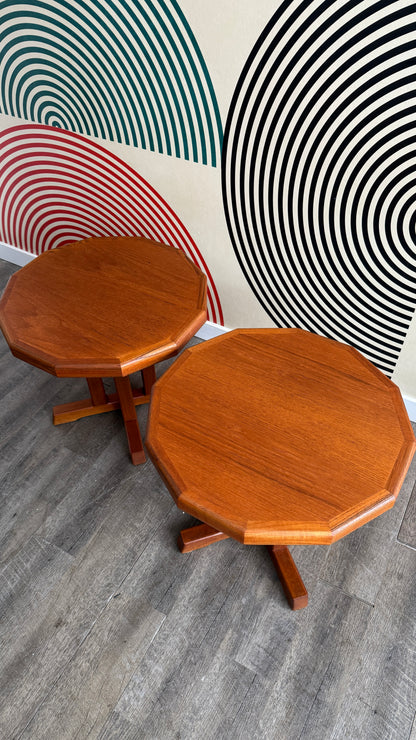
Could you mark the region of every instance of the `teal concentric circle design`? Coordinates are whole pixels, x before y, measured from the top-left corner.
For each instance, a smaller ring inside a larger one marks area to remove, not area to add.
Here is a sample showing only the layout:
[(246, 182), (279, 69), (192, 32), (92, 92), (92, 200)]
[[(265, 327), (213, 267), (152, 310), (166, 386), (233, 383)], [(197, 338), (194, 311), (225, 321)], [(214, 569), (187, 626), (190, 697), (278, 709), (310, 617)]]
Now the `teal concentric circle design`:
[(108, 0), (104, 3), (93, 0), (4, 0), (0, 4), (1, 30), (0, 55), (1, 61), (0, 102), (1, 112), (34, 122), (190, 160), (215, 167), (219, 163), (222, 141), (222, 127), (216, 96), (208, 70), (195, 37), (176, 0)]

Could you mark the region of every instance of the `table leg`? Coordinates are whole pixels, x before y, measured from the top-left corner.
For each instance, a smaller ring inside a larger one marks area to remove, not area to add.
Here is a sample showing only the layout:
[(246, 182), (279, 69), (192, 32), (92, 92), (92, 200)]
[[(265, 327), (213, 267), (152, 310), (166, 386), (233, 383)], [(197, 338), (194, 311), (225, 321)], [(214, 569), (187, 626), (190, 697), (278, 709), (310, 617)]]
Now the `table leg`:
[(151, 389), (153, 385), (156, 380), (155, 366), (153, 364), (152, 366), (145, 368), (141, 371), (143, 384), (143, 391), (146, 396), (150, 396)]
[(124, 421), (132, 462), (136, 465), (146, 461), (137, 418), (131, 385), (129, 377), (116, 377), (114, 380)]
[[(85, 417), (99, 414), (115, 410), (120, 408), (118, 393), (105, 394), (104, 385), (101, 390), (102, 379), (98, 378), (87, 378), (87, 382), (90, 390), (90, 398), (78, 401), (57, 405), (53, 409), (53, 423), (57, 425), (74, 421)], [(143, 389), (132, 388), (132, 392), (134, 404), (139, 405), (149, 402), (150, 398), (149, 394), (145, 394)]]
[(227, 539), (229, 536), (206, 524), (200, 524), (181, 531), (178, 540), (178, 546), (181, 552), (185, 553), (205, 547), (215, 542), (222, 540)]
[(297, 569), (290, 552), (287, 546), (281, 545), (268, 546), (268, 550), (282, 585), (285, 594), (290, 606), (294, 610), (298, 610), (307, 606), (308, 602), (308, 594), (301, 577)]
[[(290, 607), (294, 610), (298, 610), (307, 606), (308, 602), (308, 594), (301, 577), (297, 569), (290, 552), (287, 546), (281, 545), (272, 545), (267, 548), (271, 557)], [(200, 524), (181, 531), (177, 543), (182, 554), (208, 546), (213, 543), (222, 540), (226, 539), (230, 536), (206, 524)]]
[(142, 370), (143, 388), (132, 388), (129, 378), (113, 378), (117, 392), (106, 394), (102, 378), (86, 378), (90, 393), (90, 398), (65, 404), (56, 405), (53, 409), (53, 423), (57, 425), (74, 421), (85, 417), (103, 413), (121, 408), (123, 416), (133, 464), (139, 464), (145, 462), (145, 456), (139, 428), (134, 407), (149, 402), (151, 389), (156, 379), (155, 367), (151, 366)]
[(87, 378), (87, 383), (89, 388), (91, 399), (92, 405), (95, 406), (103, 405), (107, 404), (108, 399), (105, 391), (103, 382), (101, 378)]

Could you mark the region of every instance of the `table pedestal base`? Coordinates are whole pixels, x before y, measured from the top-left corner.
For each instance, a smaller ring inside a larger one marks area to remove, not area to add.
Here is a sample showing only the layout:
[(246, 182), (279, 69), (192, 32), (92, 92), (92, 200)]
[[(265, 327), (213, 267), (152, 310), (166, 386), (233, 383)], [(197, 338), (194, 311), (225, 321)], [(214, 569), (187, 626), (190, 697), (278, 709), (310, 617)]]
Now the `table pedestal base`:
[(90, 398), (70, 403), (57, 405), (53, 409), (53, 423), (57, 425), (74, 421), (85, 417), (120, 409), (122, 413), (131, 457), (133, 464), (138, 465), (146, 461), (139, 427), (135, 410), (135, 406), (149, 402), (151, 388), (156, 379), (154, 366), (141, 370), (143, 387), (139, 389), (131, 388), (130, 377), (114, 377), (114, 381), (116, 389), (116, 393), (106, 394), (102, 378), (87, 378), (90, 394)]
[[(294, 562), (288, 547), (284, 545), (269, 545), (267, 548), (271, 557), (288, 602), (292, 610), (298, 610), (307, 606), (308, 602), (308, 594), (301, 577)], [(229, 536), (206, 524), (201, 524), (181, 531), (178, 540), (178, 546), (181, 552), (185, 553), (205, 547), (215, 542), (228, 538)]]

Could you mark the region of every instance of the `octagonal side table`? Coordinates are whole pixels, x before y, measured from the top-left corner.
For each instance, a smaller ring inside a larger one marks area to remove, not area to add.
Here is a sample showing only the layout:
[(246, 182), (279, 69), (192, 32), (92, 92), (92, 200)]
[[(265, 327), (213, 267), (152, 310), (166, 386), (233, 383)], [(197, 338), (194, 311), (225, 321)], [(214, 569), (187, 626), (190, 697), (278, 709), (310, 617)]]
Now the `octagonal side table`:
[(350, 346), (298, 329), (247, 329), (234, 331), (186, 350), (153, 388), (146, 443), (150, 455), (179, 508), (202, 520), (202, 524), (180, 532), (179, 547), (185, 553), (230, 536), (247, 545), (267, 545), (291, 608), (297, 609), (307, 605), (308, 595), (287, 545), (306, 544), (331, 544), (393, 506), (416, 447), (414, 435), (398, 388), (357, 351)]
[[(0, 325), (12, 352), (15, 356), (58, 377), (86, 377), (90, 394), (87, 399), (57, 406), (53, 410), (54, 425), (121, 408), (132, 461), (137, 464), (146, 461), (136, 414), (135, 406), (149, 401), (151, 388), (155, 380), (155, 363), (175, 355), (206, 321), (206, 277), (181, 250), (139, 237), (104, 237), (89, 239), (46, 252), (15, 273), (10, 279), (0, 301)], [(141, 370), (143, 381), (143, 388), (132, 390), (129, 375)], [(102, 380), (103, 376), (114, 378), (115, 393), (107, 395)]]

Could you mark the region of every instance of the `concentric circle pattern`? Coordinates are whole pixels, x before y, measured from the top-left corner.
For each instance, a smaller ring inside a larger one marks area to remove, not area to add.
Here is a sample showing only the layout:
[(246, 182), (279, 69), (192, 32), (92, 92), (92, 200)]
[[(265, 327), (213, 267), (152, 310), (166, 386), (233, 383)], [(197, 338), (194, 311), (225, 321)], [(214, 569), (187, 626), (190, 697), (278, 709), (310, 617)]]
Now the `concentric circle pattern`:
[(0, 135), (0, 173), (1, 187), (0, 240), (37, 254), (70, 242), (93, 236), (139, 235), (181, 248), (207, 276), (208, 316), (211, 321), (223, 324), (221, 305), (213, 279), (203, 258), (191, 236), (174, 212), (156, 190), (128, 165), (93, 141), (72, 133), (40, 125), (10, 127)]
[(176, 0), (108, 0), (104, 3), (93, 3), (86, 0), (3, 0), (0, 4), (1, 18), (0, 55), (2, 60), (1, 95), (1, 112), (28, 120), (83, 134), (147, 149), (215, 166), (219, 160), (222, 140), (222, 128), (216, 97), (204, 59), (190, 27)]
[(239, 263), (256, 297), (278, 326), (297, 326), (353, 344), (388, 374), (393, 370), (416, 305), (416, 175), (415, 57), (416, 5), (405, 0), (390, 2), (295, 1), (282, 3), (260, 37), (243, 70), (232, 101), (225, 130), (223, 154), (223, 195), (228, 226)]

